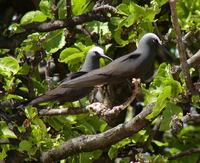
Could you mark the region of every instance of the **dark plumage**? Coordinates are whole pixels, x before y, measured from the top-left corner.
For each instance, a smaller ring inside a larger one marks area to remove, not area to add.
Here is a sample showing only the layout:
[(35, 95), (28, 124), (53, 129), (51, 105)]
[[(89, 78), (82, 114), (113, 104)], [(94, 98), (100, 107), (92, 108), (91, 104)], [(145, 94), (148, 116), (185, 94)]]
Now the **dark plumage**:
[[(78, 100), (89, 94), (92, 89), (92, 87), (78, 88), (64, 88), (59, 85), (59, 86), (54, 89), (51, 90), (27, 103), (26, 105), (35, 105), (42, 102), (54, 101), (65, 102), (70, 102)], [(92, 70), (99, 68), (99, 59), (102, 58), (106, 58), (110, 60), (112, 60), (112, 59), (105, 55), (102, 48), (95, 46), (97, 47), (94, 47), (89, 50), (84, 63), (80, 71), (81, 72), (72, 73), (68, 75), (66, 79), (63, 80), (63, 82), (66, 82), (81, 76)]]
[(61, 84), (61, 87), (65, 88), (68, 87), (80, 87), (89, 87), (97, 85), (108, 84), (123, 81), (129, 78), (141, 78), (143, 79), (144, 77), (153, 66), (153, 65), (157, 51), (161, 46), (161, 42), (157, 35), (156, 35), (152, 33), (146, 33), (141, 39), (138, 45), (138, 47), (135, 51), (130, 53), (115, 60), (109, 64), (104, 67), (94, 70), (86, 74), (69, 81), (66, 81)]

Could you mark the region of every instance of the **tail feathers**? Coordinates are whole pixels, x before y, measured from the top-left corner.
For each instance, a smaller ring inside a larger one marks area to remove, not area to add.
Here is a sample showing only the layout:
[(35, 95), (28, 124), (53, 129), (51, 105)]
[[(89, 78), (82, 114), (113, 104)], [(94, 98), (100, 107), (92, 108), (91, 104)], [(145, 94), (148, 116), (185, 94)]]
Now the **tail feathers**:
[(28, 102), (27, 101), (27, 105), (32, 105), (33, 106), (40, 103), (45, 102), (51, 101), (54, 100), (55, 97), (54, 96), (50, 96), (45, 94), (46, 95), (42, 95)]

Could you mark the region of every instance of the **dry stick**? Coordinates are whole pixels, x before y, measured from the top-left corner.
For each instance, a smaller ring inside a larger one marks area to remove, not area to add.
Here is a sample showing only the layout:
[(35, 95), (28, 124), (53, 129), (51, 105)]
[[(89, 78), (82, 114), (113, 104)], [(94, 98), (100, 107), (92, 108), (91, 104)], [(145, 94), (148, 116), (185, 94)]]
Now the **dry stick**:
[(72, 15), (72, 11), (71, 0), (66, 0), (66, 4), (67, 14), (66, 18), (68, 19), (71, 18)]
[(177, 42), (178, 46), (178, 49), (180, 57), (180, 61), (182, 66), (181, 66), (184, 76), (186, 84), (187, 87), (190, 92), (193, 93), (195, 92), (189, 72), (189, 67), (187, 63), (186, 53), (185, 51), (185, 47), (182, 41), (181, 30), (179, 25), (178, 22), (176, 10), (176, 1), (174, 0), (169, 0), (170, 7), (171, 11), (172, 21), (173, 27), (175, 31), (176, 35)]
[[(192, 57), (187, 60), (187, 64), (188, 64), (190, 68), (193, 67), (194, 67), (194, 68), (199, 66), (200, 62), (200, 50), (198, 50)], [(181, 69), (181, 65), (178, 65), (173, 68), (175, 68), (175, 72), (173, 73), (177, 74), (180, 73)]]
[(7, 139), (0, 139), (0, 145), (11, 144), (13, 144)]
[(99, 149), (102, 149), (116, 143), (121, 140), (127, 137), (131, 136), (146, 127), (147, 127), (150, 122), (144, 118), (147, 116), (152, 112), (153, 104), (151, 104), (144, 108), (138, 115), (128, 122), (123, 124), (121, 124), (102, 133), (94, 135), (83, 135), (79, 137), (71, 139), (65, 142), (59, 147), (50, 150), (46, 152), (41, 153), (40, 160), (42, 162), (47, 163), (52, 162), (56, 160), (56, 161), (67, 158), (68, 156), (76, 154), (82, 152), (87, 152)]
[(178, 158), (184, 157), (185, 156), (190, 155), (194, 153), (200, 153), (200, 148), (193, 148), (189, 149), (185, 151), (181, 152), (169, 157), (168, 160), (174, 160)]
[(52, 84), (50, 76), (50, 72), (51, 60), (50, 62), (51, 59), (52, 58), (48, 59), (47, 64), (47, 65), (44, 72), (45, 72), (45, 78), (48, 84), (48, 90), (51, 90), (52, 88)]
[(62, 115), (75, 115), (83, 113), (88, 113), (88, 109), (87, 111), (86, 108), (64, 108), (62, 109), (43, 109), (39, 111), (39, 115), (42, 116), (47, 116)]
[(193, 122), (197, 124), (199, 124), (200, 122), (200, 114), (194, 114), (188, 113), (182, 118), (182, 122), (184, 123)]
[(199, 66), (200, 62), (200, 50), (198, 50), (192, 57), (187, 60), (187, 64), (188, 63), (190, 67), (194, 67)]

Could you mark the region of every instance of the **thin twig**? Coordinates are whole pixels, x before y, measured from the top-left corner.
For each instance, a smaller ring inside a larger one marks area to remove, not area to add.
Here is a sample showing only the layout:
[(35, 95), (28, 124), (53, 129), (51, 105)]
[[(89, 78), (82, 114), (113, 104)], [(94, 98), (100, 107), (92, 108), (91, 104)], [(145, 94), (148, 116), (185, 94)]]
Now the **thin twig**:
[(0, 139), (0, 143), (1, 145), (8, 144), (13, 144), (7, 139)]
[(67, 19), (71, 18), (72, 14), (72, 11), (71, 0), (66, 0), (66, 4), (67, 14), (66, 18), (67, 16)]
[(185, 47), (182, 40), (181, 31), (180, 27), (178, 23), (177, 15), (176, 10), (176, 0), (169, 0), (170, 7), (171, 11), (172, 21), (173, 27), (175, 31), (176, 35), (177, 42), (178, 46), (178, 50), (180, 55), (180, 61), (182, 66), (181, 66), (184, 76), (186, 84), (187, 87), (190, 92), (193, 93), (195, 92), (189, 72), (189, 67), (187, 63), (187, 61)]
[(44, 72), (45, 72), (45, 78), (48, 84), (48, 90), (49, 90), (53, 89), (52, 85), (52, 81), (50, 75), (51, 59), (51, 58), (47, 60), (47, 65)]
[[(192, 67), (196, 68), (195, 67), (199, 66), (200, 60), (200, 50), (198, 50), (192, 57), (187, 60), (187, 62), (190, 68)], [(180, 73), (181, 69), (181, 66), (177, 65), (179, 66), (175, 66), (174, 69), (173, 71), (172, 69), (173, 73), (173, 74), (177, 74)]]
[(187, 60), (187, 64), (188, 63), (190, 67), (194, 67), (199, 66), (200, 62), (200, 48), (192, 57)]
[(169, 157), (168, 160), (173, 160), (186, 156), (191, 155), (195, 153), (200, 153), (200, 148), (193, 148), (189, 149), (185, 151), (181, 152)]
[(182, 118), (182, 122), (184, 123), (193, 122), (199, 124), (200, 122), (200, 114), (194, 114), (188, 113)]
[(75, 115), (83, 113), (89, 113), (87, 112), (89, 111), (84, 108), (64, 108), (62, 109), (43, 109), (39, 111), (39, 115), (42, 116), (47, 116), (62, 115)]

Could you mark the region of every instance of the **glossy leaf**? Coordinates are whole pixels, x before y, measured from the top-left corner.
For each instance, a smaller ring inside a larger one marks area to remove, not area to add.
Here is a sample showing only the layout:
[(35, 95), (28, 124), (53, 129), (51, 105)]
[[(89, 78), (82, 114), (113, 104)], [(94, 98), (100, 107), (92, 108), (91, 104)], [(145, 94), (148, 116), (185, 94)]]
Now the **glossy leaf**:
[(0, 61), (0, 74), (8, 76), (12, 76), (10, 75), (15, 74), (19, 71), (20, 68), (18, 62), (15, 58), (11, 57), (3, 57), (5, 58), (1, 58)]
[(49, 32), (49, 33), (46, 38), (44, 42), (42, 44), (45, 49), (48, 53), (54, 53), (58, 51), (60, 49), (65, 45), (65, 41), (64, 30), (62, 29), (60, 29), (55, 31)]
[(46, 20), (47, 18), (48, 17), (41, 12), (42, 11), (37, 10), (35, 11), (31, 11), (26, 13), (21, 19), (21, 24), (24, 24), (22, 25), (34, 22), (41, 22)]

